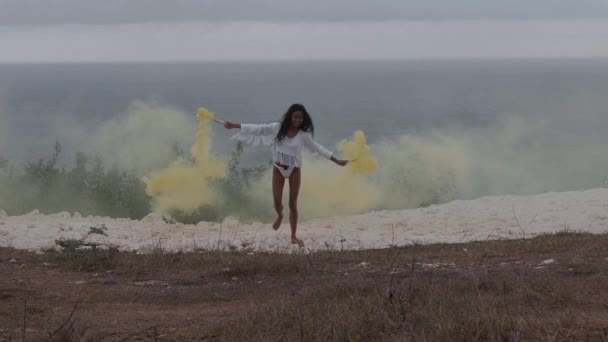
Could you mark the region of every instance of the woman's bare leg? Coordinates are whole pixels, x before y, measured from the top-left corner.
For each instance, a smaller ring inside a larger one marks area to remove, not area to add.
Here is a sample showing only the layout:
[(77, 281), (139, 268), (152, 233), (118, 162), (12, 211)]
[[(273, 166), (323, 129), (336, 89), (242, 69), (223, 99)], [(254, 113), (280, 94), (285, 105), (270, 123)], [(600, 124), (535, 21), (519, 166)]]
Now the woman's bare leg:
[(301, 172), (299, 168), (295, 168), (289, 179), (289, 201), (290, 217), (291, 235), (292, 243), (302, 246), (304, 245), (302, 240), (298, 239), (296, 234), (298, 219), (297, 202), (301, 181)]
[(275, 221), (272, 226), (274, 230), (278, 230), (281, 224), (283, 217), (283, 212), (282, 197), (285, 180), (283, 176), (276, 167), (273, 167), (272, 186), (273, 197), (274, 203), (274, 208), (277, 214), (277, 217)]

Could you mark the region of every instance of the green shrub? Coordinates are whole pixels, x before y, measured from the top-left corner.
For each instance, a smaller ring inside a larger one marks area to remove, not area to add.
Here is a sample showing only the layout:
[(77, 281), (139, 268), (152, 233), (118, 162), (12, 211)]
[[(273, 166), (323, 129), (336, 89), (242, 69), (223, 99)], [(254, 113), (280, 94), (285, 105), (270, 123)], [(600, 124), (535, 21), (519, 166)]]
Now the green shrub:
[(79, 239), (56, 240), (56, 245), (63, 247), (62, 253), (67, 259), (71, 267), (78, 271), (92, 271), (113, 268), (116, 266), (118, 251), (115, 247), (102, 246), (96, 243), (88, 242), (85, 239), (91, 235), (96, 235), (107, 236), (107, 232), (108, 228), (103, 224), (100, 226), (90, 227), (89, 231), (83, 238)]
[[(0, 194), (0, 207), (10, 215), (23, 215), (37, 208), (41, 213), (78, 212), (85, 216), (90, 215), (140, 219), (150, 213), (150, 199), (145, 192), (145, 185), (134, 170), (126, 170), (115, 167), (107, 168), (99, 158), (88, 156), (81, 152), (76, 152), (74, 167), (67, 169), (59, 165), (62, 149), (61, 143), (56, 142), (50, 157), (24, 163), (22, 166), (12, 165), (8, 159), (0, 154), (0, 185), (3, 190)], [(223, 196), (215, 205), (202, 207), (194, 215), (177, 212), (170, 213), (174, 220), (185, 223), (196, 223), (200, 221), (221, 221), (228, 215), (236, 215), (245, 220), (257, 220), (266, 219), (258, 203), (249, 197), (247, 188), (269, 168), (270, 164), (249, 168), (240, 168), (240, 159), (245, 147), (242, 143), (238, 143), (228, 163), (228, 173), (226, 178), (212, 181), (211, 185)], [(184, 151), (176, 143), (174, 150), (176, 156), (184, 156)]]

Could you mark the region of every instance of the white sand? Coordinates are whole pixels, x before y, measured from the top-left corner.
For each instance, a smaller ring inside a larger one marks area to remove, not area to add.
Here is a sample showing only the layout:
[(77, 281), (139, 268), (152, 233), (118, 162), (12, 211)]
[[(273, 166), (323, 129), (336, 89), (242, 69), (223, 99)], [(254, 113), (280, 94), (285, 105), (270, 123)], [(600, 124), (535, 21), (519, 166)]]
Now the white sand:
[[(497, 196), (465, 201), (454, 201), (446, 204), (411, 210), (378, 211), (362, 214), (311, 220), (300, 224), (298, 232), (309, 250), (382, 248), (394, 245), (442, 242), (450, 243), (492, 239), (531, 237), (538, 234), (569, 230), (596, 233), (608, 232), (608, 189), (593, 189), (582, 192), (549, 193), (532, 196)], [(157, 245), (168, 251), (186, 251), (221, 248), (254, 251), (267, 251), (290, 252), (298, 249), (289, 243), (289, 226), (284, 223), (277, 233), (267, 223), (241, 224), (235, 219), (229, 217), (222, 224), (203, 222), (196, 225), (166, 224), (159, 215), (152, 214), (141, 220), (115, 219), (104, 217), (81, 217), (77, 214), (62, 213), (50, 215), (41, 215), (36, 211), (23, 216), (8, 216), (0, 210), (0, 246), (31, 250), (54, 248), (56, 239), (79, 239), (84, 237), (91, 227), (107, 226), (108, 237), (92, 234), (85, 240), (115, 246), (122, 250), (146, 253)]]

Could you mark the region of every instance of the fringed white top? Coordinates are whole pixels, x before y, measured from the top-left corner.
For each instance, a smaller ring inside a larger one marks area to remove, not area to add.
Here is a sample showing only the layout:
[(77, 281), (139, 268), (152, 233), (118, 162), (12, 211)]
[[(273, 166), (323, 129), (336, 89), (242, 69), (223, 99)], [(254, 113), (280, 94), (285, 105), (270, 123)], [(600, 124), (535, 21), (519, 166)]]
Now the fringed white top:
[(318, 154), (330, 160), (333, 154), (321, 145), (314, 141), (311, 134), (300, 130), (293, 138), (285, 137), (281, 142), (277, 143), (275, 139), (281, 125), (278, 121), (268, 124), (241, 124), (241, 131), (231, 138), (236, 139), (251, 145), (272, 145), (273, 161), (281, 165), (298, 167), (302, 167), (302, 150), (304, 147), (313, 153)]

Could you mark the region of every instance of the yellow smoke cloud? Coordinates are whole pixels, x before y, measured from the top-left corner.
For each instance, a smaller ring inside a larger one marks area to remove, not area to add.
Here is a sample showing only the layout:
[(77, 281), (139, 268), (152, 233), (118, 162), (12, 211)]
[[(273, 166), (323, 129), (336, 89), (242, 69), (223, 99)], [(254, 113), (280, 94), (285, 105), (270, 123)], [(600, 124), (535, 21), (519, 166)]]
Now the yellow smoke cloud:
[(153, 173), (141, 179), (146, 185), (146, 193), (153, 198), (153, 208), (155, 212), (165, 213), (171, 210), (178, 210), (185, 213), (192, 213), (202, 206), (211, 203), (214, 196), (208, 183), (209, 179), (225, 177), (226, 171), (225, 162), (214, 158), (211, 153), (209, 120), (215, 120), (214, 115), (201, 107), (196, 116), (199, 122), (199, 126), (195, 141), (190, 150), (194, 162), (181, 159), (176, 160), (166, 169)]
[(200, 107), (197, 113), (197, 118), (200, 120), (207, 120), (214, 121), (219, 123), (224, 124), (224, 121), (217, 119), (214, 114), (205, 109), (206, 108)]
[(348, 213), (357, 213), (376, 206), (381, 197), (378, 189), (366, 178), (378, 169), (378, 160), (372, 156), (370, 148), (367, 143), (363, 131), (356, 131), (352, 140), (344, 140), (338, 144), (338, 149), (346, 159), (353, 161), (343, 168), (338, 167), (334, 164), (321, 159), (307, 160), (303, 169), (303, 178), (301, 188), (300, 208), (304, 217), (314, 217)]
[(354, 137), (352, 141), (344, 140), (338, 144), (338, 148), (348, 160), (353, 161), (347, 165), (347, 175), (366, 176), (375, 172), (378, 167), (378, 162), (376, 158), (371, 155), (370, 147), (367, 145), (364, 133), (360, 129), (354, 133)]
[[(343, 168), (321, 159), (307, 160), (301, 190), (301, 204), (303, 216), (314, 217), (336, 214), (360, 212), (376, 205), (381, 196), (377, 188), (368, 182), (367, 176), (375, 172), (378, 167), (378, 161), (372, 155), (363, 131), (356, 131), (352, 140), (344, 140), (337, 146), (343, 157), (353, 161)], [(153, 198), (153, 208), (155, 212), (166, 213), (172, 210), (178, 210), (184, 213), (193, 213), (203, 205), (216, 204), (221, 194), (215, 193), (209, 183), (209, 179), (226, 177), (226, 163), (215, 158), (211, 153), (211, 141), (209, 121), (221, 122), (211, 113), (202, 107), (196, 115), (199, 125), (195, 143), (190, 150), (193, 161), (178, 159), (167, 168), (153, 173), (142, 179), (146, 185), (146, 193)], [(272, 202), (270, 172), (250, 189), (252, 201), (257, 199), (267, 202), (270, 209)], [(232, 208), (237, 216), (239, 208)], [(287, 188), (283, 196), (288, 197)]]

